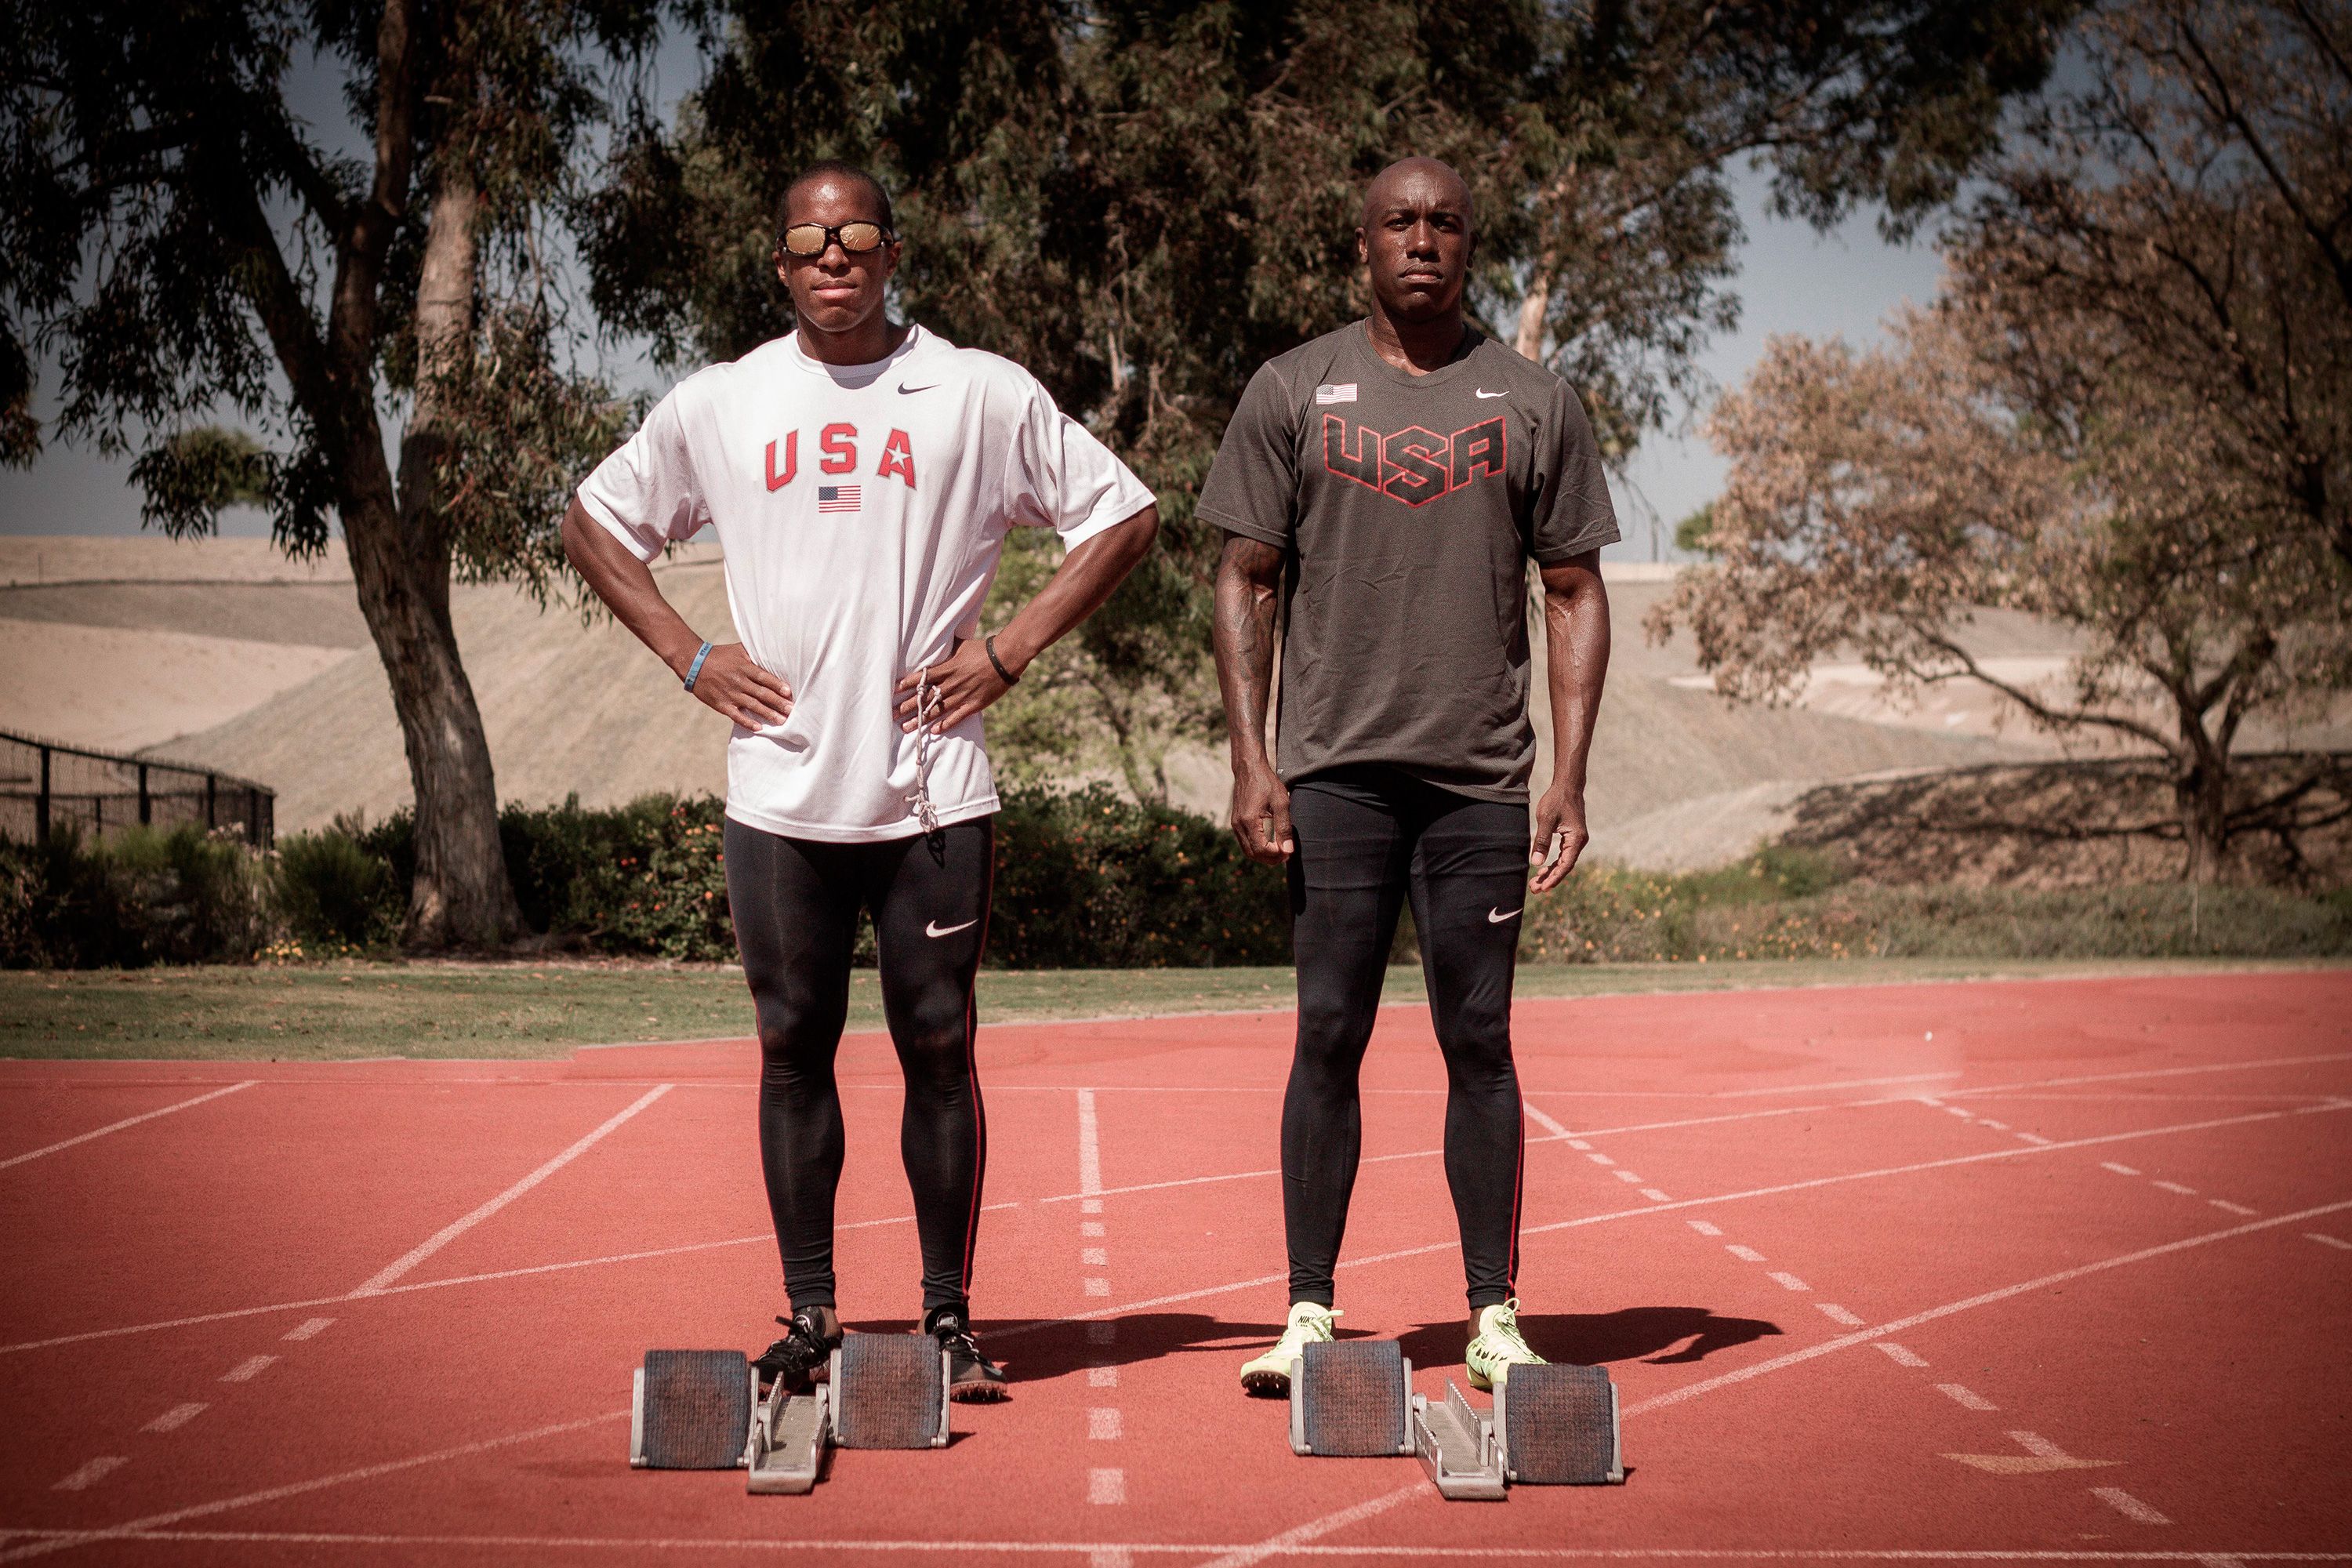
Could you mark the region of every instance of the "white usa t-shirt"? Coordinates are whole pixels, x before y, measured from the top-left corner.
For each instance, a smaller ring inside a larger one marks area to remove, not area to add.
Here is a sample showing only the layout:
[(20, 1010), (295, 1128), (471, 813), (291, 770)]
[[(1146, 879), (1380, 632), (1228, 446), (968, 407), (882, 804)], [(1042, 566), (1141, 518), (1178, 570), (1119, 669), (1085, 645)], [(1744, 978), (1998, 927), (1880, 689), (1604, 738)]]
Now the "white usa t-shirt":
[[(992, 353), (956, 347), (917, 325), (889, 359), (863, 366), (831, 366), (808, 356), (792, 334), (684, 380), (657, 405), (634, 437), (597, 468), (577, 492), (583, 508), (642, 560), (713, 523), (722, 548), (732, 617), (751, 658), (785, 681), (794, 700), (783, 724), (735, 729), (729, 747), (728, 816), (779, 836), (842, 842), (877, 841), (914, 835), (917, 737), (899, 731), (897, 683), (907, 672), (946, 659), (959, 637), (972, 637), (1010, 528), (1051, 526), (1069, 548), (1154, 505), (1154, 496), (1023, 368)], [(941, 825), (988, 815), (999, 806), (977, 714), (932, 742), (926, 785)]]

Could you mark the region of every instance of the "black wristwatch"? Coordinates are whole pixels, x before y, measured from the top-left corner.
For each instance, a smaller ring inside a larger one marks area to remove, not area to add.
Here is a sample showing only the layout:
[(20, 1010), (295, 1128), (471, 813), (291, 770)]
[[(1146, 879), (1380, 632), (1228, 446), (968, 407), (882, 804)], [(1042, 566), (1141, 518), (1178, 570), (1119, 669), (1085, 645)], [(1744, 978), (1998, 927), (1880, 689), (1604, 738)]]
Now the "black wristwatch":
[(1003, 681), (1009, 686), (1017, 683), (1019, 677), (1009, 670), (1000, 658), (994, 647), (994, 635), (991, 634), (983, 639), (984, 651), (990, 662)]

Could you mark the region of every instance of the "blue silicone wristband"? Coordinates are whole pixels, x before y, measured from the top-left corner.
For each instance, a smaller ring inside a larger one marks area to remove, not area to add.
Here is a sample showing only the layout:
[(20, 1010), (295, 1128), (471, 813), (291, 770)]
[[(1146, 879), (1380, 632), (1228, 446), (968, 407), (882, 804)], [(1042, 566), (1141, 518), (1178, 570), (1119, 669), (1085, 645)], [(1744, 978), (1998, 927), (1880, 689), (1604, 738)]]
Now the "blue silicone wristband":
[(715, 646), (708, 641), (703, 641), (684, 679), (684, 689), (689, 693), (693, 691), (698, 679), (705, 662)]

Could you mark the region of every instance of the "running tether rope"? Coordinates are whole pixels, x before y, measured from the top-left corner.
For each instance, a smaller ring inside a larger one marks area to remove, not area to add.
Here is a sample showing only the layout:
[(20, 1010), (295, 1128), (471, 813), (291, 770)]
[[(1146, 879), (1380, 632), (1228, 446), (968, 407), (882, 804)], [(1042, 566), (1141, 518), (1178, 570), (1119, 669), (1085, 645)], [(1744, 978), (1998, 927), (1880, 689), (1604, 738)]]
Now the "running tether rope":
[(915, 786), (908, 798), (911, 810), (918, 818), (925, 833), (937, 833), (940, 828), (937, 813), (928, 791), (927, 772), (933, 734), (931, 725), (944, 709), (944, 699), (940, 688), (929, 681), (927, 665), (919, 668), (917, 692), (917, 749)]

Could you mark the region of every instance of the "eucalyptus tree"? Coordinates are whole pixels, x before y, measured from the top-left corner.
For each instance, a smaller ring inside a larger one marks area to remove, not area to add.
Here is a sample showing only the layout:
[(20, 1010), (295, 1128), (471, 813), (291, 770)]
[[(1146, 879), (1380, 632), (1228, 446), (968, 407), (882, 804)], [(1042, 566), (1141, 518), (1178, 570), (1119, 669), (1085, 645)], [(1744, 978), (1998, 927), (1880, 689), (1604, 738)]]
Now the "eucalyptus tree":
[[(567, 373), (541, 247), (551, 204), (602, 110), (598, 68), (651, 43), (657, 17), (639, 0), (88, 0), (68, 6), (8, 0), (0, 40), (0, 457), (27, 462), (54, 434), (138, 454), (146, 519), (176, 536), (210, 531), (225, 501), (259, 499), (289, 552), (317, 552), (340, 521), (358, 594), (403, 729), (416, 810), (416, 865), (405, 935), (414, 946), (492, 946), (516, 934), (520, 914), (500, 851), (491, 757), (451, 624), (452, 579), (517, 579), (544, 596), (560, 557), (551, 539), (565, 488), (617, 437), (625, 412), (599, 384)], [(57, 431), (34, 417), (35, 367), (47, 357), (58, 370)], [(225, 410), (269, 437), (261, 447), (211, 428)]]

